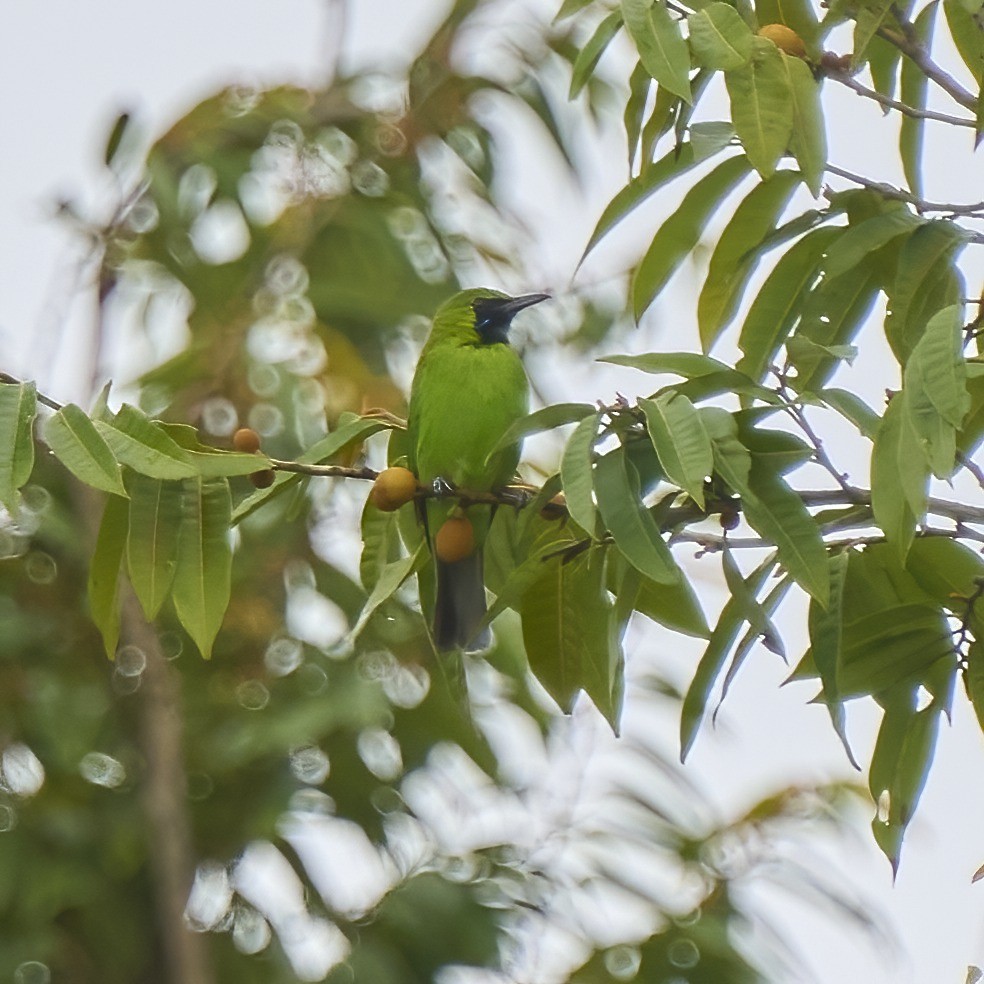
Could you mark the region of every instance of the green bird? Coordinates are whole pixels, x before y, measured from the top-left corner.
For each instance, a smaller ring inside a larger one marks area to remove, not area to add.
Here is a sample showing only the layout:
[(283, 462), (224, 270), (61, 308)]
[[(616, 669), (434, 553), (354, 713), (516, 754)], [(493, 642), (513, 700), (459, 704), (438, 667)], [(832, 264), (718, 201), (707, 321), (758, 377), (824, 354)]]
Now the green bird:
[[(408, 420), (408, 464), (421, 484), (470, 491), (493, 491), (512, 481), (520, 458), (520, 442), (493, 451), (506, 430), (529, 411), (529, 383), (519, 355), (508, 345), (508, 334), (513, 317), (520, 311), (549, 297), (542, 293), (512, 297), (491, 289), (469, 289), (458, 293), (438, 308), (412, 382)], [(466, 509), (474, 531), (475, 549), (470, 556), (449, 563), (436, 557), (436, 596), (432, 630), (438, 651), (458, 649), (477, 650), (489, 645), (490, 633), (477, 631), (486, 610), (482, 549), (492, 518), (493, 507), (473, 504)], [(460, 509), (453, 497), (423, 499), (420, 513), (432, 554), (436, 535), (453, 510)]]

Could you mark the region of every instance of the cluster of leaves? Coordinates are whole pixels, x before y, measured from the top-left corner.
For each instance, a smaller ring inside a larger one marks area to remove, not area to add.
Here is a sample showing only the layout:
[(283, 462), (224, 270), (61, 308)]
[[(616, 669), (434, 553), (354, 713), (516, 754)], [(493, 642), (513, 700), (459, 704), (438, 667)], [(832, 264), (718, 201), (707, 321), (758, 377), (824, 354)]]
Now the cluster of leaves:
[[(585, 253), (666, 184), (693, 171), (699, 173), (631, 273), (630, 302), (637, 319), (652, 305), (702, 237), (710, 221), (731, 212), (709, 258), (695, 317), (703, 355), (661, 353), (610, 360), (644, 370), (684, 376), (642, 401), (584, 421), (567, 444), (562, 475), (574, 519), (595, 542), (608, 537), (636, 570), (655, 582), (676, 580), (662, 536), (676, 536), (695, 519), (672, 507), (673, 492), (649, 506), (644, 496), (661, 479), (685, 493), (696, 508), (729, 513), (707, 497), (736, 496), (745, 521), (774, 552), (744, 577), (724, 542), (724, 573), (731, 597), (713, 631), (684, 705), (681, 738), (685, 755), (729, 654), (724, 691), (754, 642), (782, 651), (771, 617), (794, 583), (811, 597), (810, 648), (795, 675), (818, 677), (835, 726), (844, 738), (842, 700), (871, 694), (886, 711), (871, 769), (875, 838), (896, 866), (903, 833), (928, 772), (940, 715), (947, 712), (959, 671), (983, 723), (984, 706), (975, 681), (980, 672), (984, 562), (970, 547), (981, 510), (929, 498), (931, 476), (950, 482), (964, 469), (980, 479), (972, 458), (984, 434), (984, 374), (978, 318), (964, 325), (965, 279), (958, 262), (965, 247), (979, 244), (980, 205), (936, 205), (922, 200), (922, 153), (928, 86), (936, 85), (976, 116), (953, 124), (980, 128), (982, 67), (978, 5), (949, 0), (943, 5), (952, 37), (979, 90), (970, 94), (932, 62), (928, 46), (939, 5), (931, 2), (911, 23), (900, 6), (832, 4), (821, 21), (809, 3), (664, 4), (661, 0), (625, 0), (601, 22), (572, 65), (574, 94), (595, 71), (604, 48), (624, 26), (638, 53), (624, 118), (633, 177), (604, 210)], [(909, 192), (851, 175), (859, 189), (824, 193), (824, 204), (789, 212), (801, 184), (817, 197), (828, 168), (821, 87), (825, 74), (902, 113), (900, 152)], [(873, 313), (882, 297), (888, 302), (882, 329), (903, 381), (880, 414), (855, 393), (829, 384), (838, 369), (853, 362), (863, 328), (866, 350), (880, 345)], [(806, 416), (822, 412), (840, 415), (871, 445), (871, 491), (850, 485), (823, 448)], [(721, 72), (732, 111), (726, 122), (697, 119), (698, 102)], [(791, 486), (786, 474), (810, 463), (821, 465), (834, 485), (830, 498)], [(845, 58), (819, 50), (829, 31), (853, 21), (853, 54)], [(735, 337), (742, 356), (732, 367), (707, 355), (741, 314)], [(593, 458), (599, 418), (622, 447)], [(769, 417), (791, 420), (804, 439), (760, 426)], [(557, 17), (589, 16), (595, 4), (564, 2)], [(755, 171), (760, 179), (732, 208), (733, 192)], [(736, 396), (742, 408), (730, 413), (719, 406), (721, 394)], [(628, 469), (631, 479), (616, 490), (607, 476)], [(798, 53), (771, 40), (793, 36), (803, 44)], [(776, 257), (767, 277), (754, 277), (761, 260)], [(615, 501), (634, 515), (631, 525), (616, 517)], [(853, 79), (864, 67), (871, 73), (871, 90)], [(773, 571), (782, 578), (761, 596)], [(934, 528), (927, 514), (949, 520)], [(664, 136), (674, 145), (660, 156)]]

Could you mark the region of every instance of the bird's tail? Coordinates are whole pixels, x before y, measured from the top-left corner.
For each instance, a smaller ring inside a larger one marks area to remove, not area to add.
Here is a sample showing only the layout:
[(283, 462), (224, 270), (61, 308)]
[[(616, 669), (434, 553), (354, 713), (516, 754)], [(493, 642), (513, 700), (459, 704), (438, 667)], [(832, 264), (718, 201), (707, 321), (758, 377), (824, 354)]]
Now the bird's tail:
[(486, 613), (486, 604), (482, 550), (476, 550), (473, 554), (459, 561), (447, 563), (435, 558), (437, 573), (436, 596), (433, 632), (437, 649), (442, 652), (459, 649), (473, 652), (487, 648), (491, 643), (491, 632), (487, 627), (478, 633), (478, 627)]

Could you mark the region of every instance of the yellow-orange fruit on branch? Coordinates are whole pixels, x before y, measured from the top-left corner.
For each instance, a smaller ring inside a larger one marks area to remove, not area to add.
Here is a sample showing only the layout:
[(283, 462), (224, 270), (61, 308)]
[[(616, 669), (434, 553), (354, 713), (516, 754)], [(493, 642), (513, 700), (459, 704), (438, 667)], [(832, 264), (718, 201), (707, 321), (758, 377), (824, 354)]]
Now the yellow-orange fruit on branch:
[(259, 434), (254, 430), (250, 428), (240, 428), (234, 434), (232, 440), (233, 448), (238, 452), (251, 454), (259, 451), (261, 442)]
[(382, 471), (376, 479), (370, 493), (370, 500), (380, 511), (391, 512), (396, 510), (413, 499), (418, 488), (417, 480), (413, 473), (404, 467), (391, 467)]
[(760, 28), (758, 35), (772, 41), (781, 50), (790, 55), (801, 58), (805, 58), (807, 53), (805, 45), (802, 39), (794, 30), (783, 24), (767, 24)]
[(434, 548), (436, 555), (443, 563), (454, 563), (472, 555), (475, 550), (475, 538), (473, 526), (469, 519), (464, 516), (453, 516), (448, 518), (437, 532), (434, 542)]

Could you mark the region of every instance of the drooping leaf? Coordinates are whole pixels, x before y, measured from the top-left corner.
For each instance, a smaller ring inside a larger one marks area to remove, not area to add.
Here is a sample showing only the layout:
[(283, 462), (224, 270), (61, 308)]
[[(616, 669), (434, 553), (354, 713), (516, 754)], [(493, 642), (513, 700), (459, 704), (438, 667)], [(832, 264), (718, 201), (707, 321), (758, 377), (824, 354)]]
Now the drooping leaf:
[(623, 450), (619, 449), (600, 458), (595, 467), (595, 488), (601, 517), (621, 553), (642, 573), (658, 583), (678, 583), (679, 571), (654, 519), (640, 499), (639, 480), (635, 467), (628, 460)]
[(731, 103), (732, 119), (749, 161), (764, 179), (771, 176), (779, 159), (787, 150), (793, 127), (793, 110), (788, 78), (783, 63), (782, 54), (774, 44), (766, 39), (754, 37), (752, 60), (744, 67), (725, 73), (725, 80)]
[(402, 585), (412, 574), (419, 570), (428, 557), (425, 543), (420, 543), (414, 553), (386, 565), (381, 572), (356, 623), (349, 633), (349, 640), (354, 641), (361, 633), (372, 616)]
[(815, 198), (820, 195), (827, 158), (827, 147), (825, 125), (820, 96), (819, 83), (806, 63), (800, 58), (782, 52), (782, 64), (786, 73), (792, 106), (792, 134), (789, 148), (798, 163), (804, 181)]
[(869, 43), (888, 14), (891, 7), (891, 0), (861, 0), (855, 19), (852, 59), (852, 70), (857, 71), (865, 62), (865, 52)]
[(690, 254), (697, 243), (708, 221), (721, 202), (748, 173), (748, 162), (741, 156), (727, 159), (690, 189), (677, 209), (660, 227), (633, 277), (631, 289), (634, 313), (637, 320), (653, 301), (683, 260)]
[(672, 374), (682, 376), (687, 379), (729, 371), (729, 366), (725, 363), (703, 354), (684, 352), (662, 353), (657, 352), (638, 355), (618, 355), (602, 357), (597, 360), (604, 363), (634, 368), (652, 374)]
[(36, 390), (34, 382), (16, 383), (0, 383), (0, 503), (12, 513), (17, 513), (18, 491), (29, 480), (34, 461), (33, 425), (36, 412)]
[(592, 36), (581, 49), (574, 63), (568, 98), (575, 99), (587, 83), (603, 53), (622, 26), (623, 21), (621, 10), (615, 10), (603, 19)]
[[(908, 185), (915, 196), (923, 195), (922, 161), (925, 125), (925, 120), (903, 113), (900, 122), (899, 148), (904, 172)], [(925, 72), (909, 58), (903, 58), (901, 67), (900, 98), (903, 103), (920, 111), (925, 110), (926, 106), (929, 79)], [(933, 0), (920, 11), (913, 24), (914, 39), (924, 46), (925, 50), (930, 50), (939, 0)]]
[(754, 300), (741, 330), (738, 343), (744, 355), (737, 365), (737, 369), (755, 380), (761, 379), (791, 330), (799, 313), (802, 297), (810, 288), (816, 278), (818, 267), (825, 253), (843, 232), (837, 228), (820, 228), (806, 235), (781, 257)]
[(856, 769), (860, 769), (848, 741), (844, 708), (840, 695), (837, 678), (837, 670), (841, 660), (844, 587), (849, 563), (849, 552), (831, 553), (828, 559), (830, 586), (828, 605), (825, 609), (811, 599), (808, 622), (812, 656), (821, 680), (823, 699), (828, 709), (834, 729), (840, 740), (851, 763)]
[(83, 482), (94, 488), (120, 496), (126, 496), (121, 469), (108, 445), (86, 413), (75, 404), (67, 404), (47, 421), (44, 433), (46, 442), (62, 463)]
[(116, 460), (132, 469), (136, 473), (159, 480), (173, 480), (195, 477), (196, 468), (187, 460), (185, 451), (172, 439), (161, 425), (151, 420), (140, 410), (125, 403), (109, 422), (94, 420), (95, 427), (111, 450)]
[(620, 221), (669, 181), (687, 172), (697, 163), (692, 146), (687, 143), (672, 150), (633, 179), (617, 193), (603, 211), (590, 237), (579, 262), (579, 266), (602, 238)]
[[(685, 760), (694, 742), (715, 682), (736, 640), (744, 620), (742, 614), (742, 603), (732, 597), (724, 607), (705, 650), (700, 659), (694, 676), (683, 702), (680, 727), (681, 761)], [(749, 592), (754, 596), (760, 589), (775, 566), (776, 561), (774, 555), (763, 562), (744, 580)]]
[(177, 553), (172, 592), (173, 602), (178, 619), (205, 658), (210, 657), (213, 644), (223, 620), (230, 599), (232, 552), (229, 536), (232, 508), (229, 487), (226, 480), (197, 478), (182, 483), (180, 524), (177, 539)]
[(581, 421), (595, 409), (590, 404), (580, 403), (562, 403), (550, 405), (535, 411), (517, 421), (506, 430), (489, 453), (489, 459), (504, 448), (517, 443), (530, 434), (553, 429), (564, 425)]
[(529, 588), (520, 609), (524, 642), (532, 671), (564, 711), (570, 711), (579, 691), (584, 689), (613, 726), (617, 728), (618, 713), (617, 698), (621, 685), (619, 659), (610, 647), (609, 626), (613, 611), (605, 585), (606, 551), (602, 546), (593, 548), (566, 562), (558, 558), (542, 563), (539, 576)]
[[(657, 583), (642, 576), (635, 599), (636, 609), (642, 614), (664, 627), (689, 636), (706, 639), (710, 637), (710, 631), (697, 594), (682, 569), (679, 583), (669, 584)], [(629, 566), (627, 561), (622, 558), (622, 562)]]
[(952, 272), (957, 254), (966, 241), (966, 233), (954, 222), (933, 220), (922, 225), (904, 240), (899, 255), (894, 283), (888, 285), (889, 307), (885, 323), (886, 336), (899, 362), (904, 365), (930, 318), (937, 310), (958, 301), (960, 295)]
[(137, 472), (127, 475), (126, 486), (130, 498), (126, 553), (129, 576), (138, 599), (149, 621), (155, 618), (171, 588), (175, 571), (178, 534), (182, 521), (182, 487), (180, 483), (153, 478)]
[(703, 486), (713, 467), (713, 449), (698, 412), (689, 399), (677, 393), (668, 393), (651, 400), (639, 399), (638, 404), (645, 414), (649, 433), (661, 465), (670, 481), (688, 493), (702, 509), (704, 502)]
[(589, 535), (593, 535), (595, 527), (595, 507), (593, 495), (593, 451), (600, 415), (593, 413), (583, 419), (574, 430), (565, 448), (561, 462), (561, 478), (568, 509), (573, 520)]
[(824, 265), (825, 276), (832, 279), (853, 270), (874, 252), (898, 237), (911, 234), (923, 221), (903, 206), (885, 211), (848, 228), (838, 241), (836, 250), (832, 250), (829, 259)]
[(714, 70), (730, 70), (744, 66), (751, 58), (753, 33), (734, 8), (726, 3), (714, 2), (690, 15), (688, 21), (690, 46), (699, 63), (706, 68)]
[(107, 656), (111, 659), (115, 657), (120, 631), (120, 609), (119, 582), (128, 529), (128, 505), (123, 497), (111, 495), (107, 499), (90, 565), (87, 584), (90, 615), (101, 634)]
[(636, 45), (642, 63), (658, 83), (688, 102), (692, 99), (689, 79), (690, 55), (679, 26), (661, 0), (621, 0), (621, 11), (627, 29)]
[(638, 150), (644, 122), (647, 103), (653, 81), (641, 63), (637, 63), (631, 74), (629, 84), (629, 94), (623, 116), (628, 154), (628, 163), (630, 172), (633, 170)]
[(703, 160), (717, 154), (734, 141), (736, 136), (733, 125), (728, 121), (708, 121), (690, 124), (688, 130), (695, 157), (699, 160)]
[(853, 424), (865, 438), (873, 440), (881, 419), (862, 399), (852, 392), (837, 388), (827, 388), (818, 392), (817, 396)]
[(564, 0), (554, 18), (555, 23), (572, 15), (583, 9), (591, 4), (594, 0)]
[(740, 204), (719, 238), (710, 259), (706, 278), (698, 300), (697, 314), (701, 345), (704, 351), (709, 351), (721, 332), (735, 315), (746, 286), (759, 261), (760, 254), (748, 245), (759, 243), (775, 225), (797, 185), (797, 177), (794, 171), (778, 171), (769, 179), (758, 184)]

